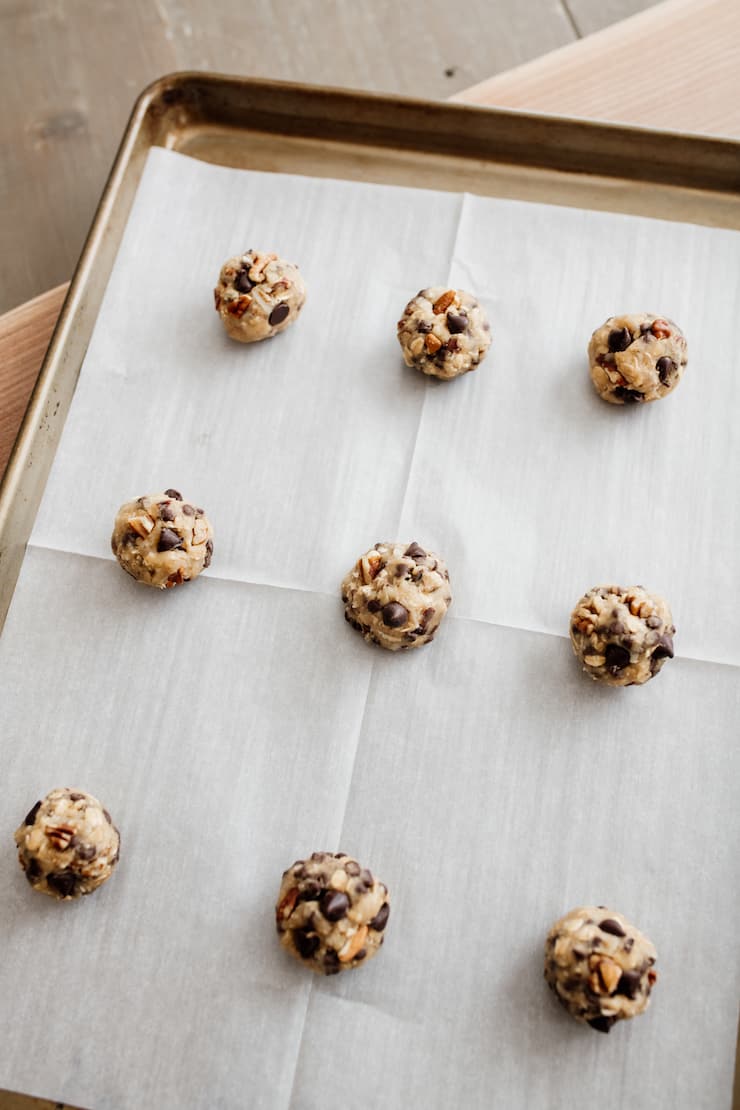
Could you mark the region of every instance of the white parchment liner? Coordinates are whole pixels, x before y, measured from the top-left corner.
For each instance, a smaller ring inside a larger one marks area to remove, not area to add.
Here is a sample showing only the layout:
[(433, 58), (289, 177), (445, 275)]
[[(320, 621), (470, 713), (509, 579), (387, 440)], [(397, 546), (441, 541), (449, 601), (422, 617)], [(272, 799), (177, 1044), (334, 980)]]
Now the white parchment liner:
[[(738, 663), (737, 552), (740, 548), (740, 388), (734, 355), (740, 307), (740, 235), (731, 231), (474, 197), (229, 170), (152, 150), (86, 360), (0, 646), (3, 791), (1, 837), (0, 1085), (96, 1107), (569, 1107), (729, 1106), (738, 998)], [(281, 872), (295, 858), (320, 848), (353, 852), (391, 887), (393, 909), (383, 953), (365, 969), (335, 979), (313, 978), (278, 948), (271, 914)], [(564, 1016), (542, 981), (542, 940), (552, 920), (579, 902), (602, 902), (627, 914), (658, 946), (660, 977), (648, 1015), (600, 1037)], [(337, 584), (357, 556), (378, 539), (425, 543), (448, 559), (455, 602), (434, 645), (400, 657), (369, 648), (343, 623)], [(102, 798), (122, 831), (122, 865), (95, 897), (61, 906), (30, 892), (13, 857), (12, 830), (39, 795), (56, 785), (82, 786)], [(677, 657), (644, 689), (599, 689), (580, 674), (565, 637), (571, 606), (590, 585), (613, 580), (663, 592), (674, 609)], [(195, 584), (164, 594), (137, 586), (113, 563), (108, 546), (114, 512), (123, 500), (173, 485), (206, 509), (217, 532), (212, 570)], [(583, 353), (591, 331), (611, 313), (645, 309), (679, 320), (689, 339), (689, 368), (676, 394), (646, 408), (612, 409), (592, 394)], [(448, 282), (476, 291), (492, 318), (493, 350), (476, 373), (446, 385), (404, 368), (394, 335), (397, 316), (418, 287)], [(210, 302), (220, 262), (247, 246), (275, 250), (300, 264), (309, 292), (299, 324), (275, 340), (248, 348), (226, 340)]]

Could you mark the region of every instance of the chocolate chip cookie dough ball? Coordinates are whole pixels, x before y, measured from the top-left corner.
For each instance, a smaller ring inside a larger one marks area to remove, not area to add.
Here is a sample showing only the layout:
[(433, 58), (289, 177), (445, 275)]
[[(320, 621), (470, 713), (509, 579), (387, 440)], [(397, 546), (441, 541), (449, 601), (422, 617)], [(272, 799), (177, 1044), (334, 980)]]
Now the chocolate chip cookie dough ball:
[(304, 303), (306, 294), (304, 283), (297, 266), (280, 258), (276, 254), (250, 250), (240, 256), (229, 259), (222, 267), (218, 283), (214, 291), (215, 307), (230, 337), (241, 342), (255, 342), (268, 338), (289, 327), (296, 319)]
[(491, 343), (490, 326), (477, 300), (467, 292), (439, 286), (421, 290), (407, 305), (397, 327), (398, 338), (406, 364), (427, 374), (446, 380), (454, 378), (474, 369), (484, 357)]
[(669, 606), (661, 597), (648, 594), (641, 585), (627, 588), (610, 585), (593, 588), (580, 599), (571, 616), (570, 633), (573, 649), (586, 671), (593, 679), (612, 686), (625, 686), (644, 683), (657, 674), (666, 660), (674, 656), (673, 639), (675, 631)]
[(383, 943), (390, 910), (388, 888), (354, 859), (342, 853), (314, 852), (309, 860), (300, 860), (284, 872), (276, 906), (276, 925), (281, 945), (294, 956), (319, 974), (332, 975), (365, 963), (376, 954)]
[(62, 788), (53, 790), (34, 805), (15, 834), (19, 860), (28, 881), (34, 889), (60, 900), (71, 900), (91, 893), (109, 878), (119, 858), (120, 838), (108, 812), (94, 796), (78, 790)]
[(678, 385), (687, 364), (687, 348), (686, 341), (679, 327), (671, 321), (653, 314), (633, 314), (611, 317), (592, 334), (588, 349), (591, 378), (598, 393), (606, 401), (613, 404), (627, 404), (653, 401), (667, 395)]
[(342, 582), (341, 593), (345, 608), (345, 619), (368, 641), (392, 651), (418, 647), (432, 640), (452, 600), (447, 568), (439, 557), (413, 542), (409, 545), (395, 543), (378, 543), (361, 557)]
[(587, 906), (574, 909), (553, 925), (547, 937), (545, 948), (545, 978), (563, 1006), (576, 1020), (586, 1023), (599, 1032), (608, 1033), (615, 1022), (631, 1018), (643, 1012), (648, 1006), (652, 988), (658, 976), (653, 969), (656, 959), (656, 951), (652, 943), (620, 914), (604, 907)]
[(177, 490), (169, 489), (162, 493), (151, 494), (126, 503), (118, 511), (111, 540), (112, 550), (122, 568), (139, 582), (163, 589), (173, 587), (195, 578), (210, 565), (213, 549), (213, 530), (203, 510), (186, 501)]

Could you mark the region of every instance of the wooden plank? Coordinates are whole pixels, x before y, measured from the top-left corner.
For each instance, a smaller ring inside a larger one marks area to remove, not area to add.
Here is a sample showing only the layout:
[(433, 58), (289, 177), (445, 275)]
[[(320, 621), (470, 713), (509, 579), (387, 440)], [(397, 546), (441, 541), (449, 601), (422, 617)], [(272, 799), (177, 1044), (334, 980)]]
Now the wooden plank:
[(562, 0), (572, 18), (573, 24), (579, 38), (585, 37), (626, 19), (654, 5), (656, 0), (618, 0)]
[(498, 0), (468, 0), (463, 8), (452, 3), (431, 3), (427, 0), (375, 0), (364, 4), (347, 0), (272, 0), (268, 4), (247, 0), (237, 4), (208, 4), (203, 0), (159, 0), (159, 8), (166, 20), (181, 65), (235, 74), (390, 92), (440, 99), (490, 74), (517, 65), (575, 39), (573, 27), (561, 0)]
[(72, 4), (38, 0), (32, 4), (18, 3), (0, 6), (0, 72), (2, 76), (3, 110), (0, 114), (0, 148), (3, 152), (0, 189), (0, 312), (68, 279), (78, 257), (135, 96), (152, 79), (176, 67), (176, 57), (163, 22), (150, 0), (77, 0)]
[(468, 102), (650, 126), (740, 138), (740, 2), (736, 0), (668, 0), (633, 18), (510, 72), (492, 78), (454, 98)]
[(341, 0), (243, 0), (236, 4), (214, 4), (204, 0), (73, 0), (37, 0), (33, 3), (0, 3), (0, 66), (4, 101), (0, 121), (0, 149), (4, 150), (0, 194), (0, 313), (71, 276), (128, 114), (137, 93), (157, 77), (178, 69), (198, 69), (443, 98), (471, 83), (571, 41), (575, 36), (560, 0), (506, 0), (492, 6), (489, 0), (469, 0), (462, 17), (453, 4), (437, 5), (424, 0), (375, 0), (367, 5)]
[(16, 436), (67, 290), (65, 283), (0, 317), (0, 479), (3, 474)]

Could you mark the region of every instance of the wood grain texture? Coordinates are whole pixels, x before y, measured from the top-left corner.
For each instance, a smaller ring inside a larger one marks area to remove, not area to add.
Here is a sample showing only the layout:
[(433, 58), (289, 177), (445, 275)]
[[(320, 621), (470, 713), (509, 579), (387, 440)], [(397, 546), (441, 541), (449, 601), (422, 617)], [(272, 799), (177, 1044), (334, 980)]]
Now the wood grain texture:
[(68, 279), (78, 257), (119, 140), (137, 93), (157, 74), (176, 68), (176, 58), (154, 5), (145, 0), (128, 0), (124, 5), (110, 0), (41, 0), (32, 4), (0, 2), (0, 67), (3, 109), (0, 115), (0, 148), (3, 152), (0, 180), (0, 312)]
[[(585, 37), (641, 12), (649, 6), (642, 0), (563, 0), (564, 6), (571, 17), (575, 29), (579, 37)], [(651, 0), (651, 7), (657, 0)]]
[(46, 1099), (41, 1099), (30, 1096), (0, 1090), (0, 1110), (76, 1110), (71, 1105)]
[(240, 4), (211, 4), (206, 8), (202, 0), (158, 0), (158, 7), (165, 20), (181, 64), (230, 73), (439, 98), (447, 96), (477, 80), (480, 74), (489, 75), (537, 56), (574, 39), (571, 23), (560, 0), (510, 0), (493, 4), (488, 0), (467, 0), (463, 11), (455, 4), (430, 3), (426, 0), (372, 0), (368, 3), (338, 0), (246, 0)]
[(65, 284), (43, 294), (0, 318), (0, 478), (4, 472), (9, 456), (68, 288)]
[[(197, 69), (440, 98), (575, 40), (576, 32), (563, 0), (469, 0), (464, 7), (427, 0), (369, 0), (238, 0), (31, 0), (0, 0), (0, 150), (0, 313), (68, 278), (78, 257), (124, 125), (137, 93), (158, 77), (178, 69)], [(653, 0), (607, 0), (613, 20), (636, 3), (646, 7)], [(596, 12), (601, 0), (582, 0)]]
[(454, 98), (470, 102), (574, 116), (740, 138), (740, 0), (669, 0), (571, 46), (563, 47), (544, 58), (488, 80)]

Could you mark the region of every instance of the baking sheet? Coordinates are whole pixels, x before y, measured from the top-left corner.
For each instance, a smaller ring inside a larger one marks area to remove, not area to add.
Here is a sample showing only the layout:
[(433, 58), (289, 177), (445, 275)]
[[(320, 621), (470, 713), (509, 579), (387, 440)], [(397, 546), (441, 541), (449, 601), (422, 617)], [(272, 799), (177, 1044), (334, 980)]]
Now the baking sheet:
[[(5, 840), (40, 792), (66, 782), (102, 796), (124, 834), (119, 874), (92, 899), (60, 906), (30, 894), (10, 854), (0, 874), (0, 920), (7, 951), (0, 972), (5, 1041), (0, 1053), (0, 1084), (91, 1106), (305, 1107), (388, 1106), (729, 1106), (738, 1007), (736, 723), (740, 699), (730, 556), (738, 548), (740, 462), (731, 422), (739, 391), (728, 354), (740, 305), (739, 233), (489, 199), (227, 170), (152, 150), (101, 311), (0, 646)], [(390, 885), (393, 911), (382, 956), (354, 975), (319, 981), (288, 959), (275, 943), (272, 908), (281, 870), (295, 858), (321, 847), (355, 853)], [(661, 977), (648, 1015), (601, 1038), (564, 1017), (541, 980), (541, 947), (549, 923), (571, 906), (593, 900), (620, 908), (656, 941)], [(377, 539), (416, 539), (446, 555), (455, 603), (433, 647), (398, 657), (369, 648), (343, 622), (336, 586), (354, 559)], [(579, 674), (564, 635), (571, 606), (587, 586), (614, 578), (665, 592), (674, 607), (679, 657), (644, 689), (603, 691)], [(206, 508), (217, 532), (213, 568), (194, 586), (161, 594), (135, 586), (110, 560), (111, 517), (123, 499), (173, 484)], [(677, 394), (645, 409), (610, 409), (591, 395), (583, 350), (592, 327), (620, 308), (656, 310), (683, 322), (691, 361)], [(451, 282), (476, 288), (493, 321), (494, 348), (478, 372), (451, 384), (432, 382), (402, 367), (393, 328), (407, 297), (425, 284)], [(297, 327), (253, 350), (228, 343), (209, 302), (222, 259), (245, 246), (275, 247), (303, 268), (310, 295)]]

